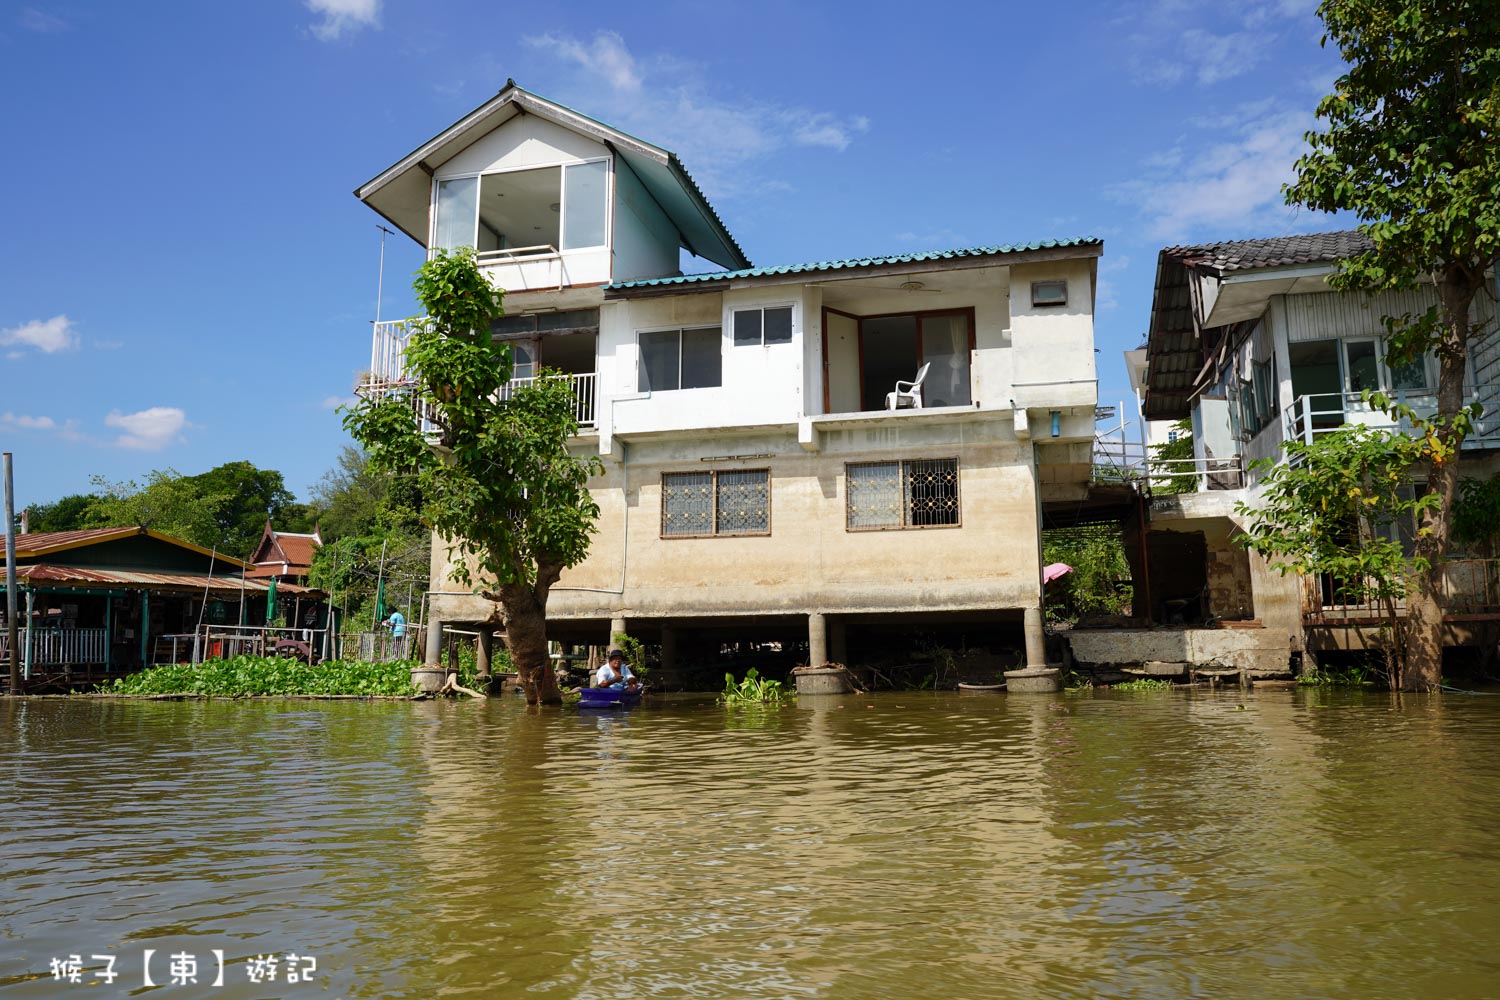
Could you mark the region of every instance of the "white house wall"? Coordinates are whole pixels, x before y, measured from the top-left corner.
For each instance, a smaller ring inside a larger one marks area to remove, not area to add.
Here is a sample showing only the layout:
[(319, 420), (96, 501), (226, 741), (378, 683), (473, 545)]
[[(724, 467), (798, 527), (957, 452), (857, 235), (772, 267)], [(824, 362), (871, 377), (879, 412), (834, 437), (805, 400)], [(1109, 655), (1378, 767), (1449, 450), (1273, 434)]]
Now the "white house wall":
[(532, 115), (521, 115), (511, 119), (467, 147), (433, 171), (438, 180), (471, 174), (559, 164), (610, 156), (610, 150), (601, 143)]
[(679, 237), (676, 229), (630, 168), (617, 159), (614, 174), (614, 210), (613, 241), (614, 261), (612, 281), (625, 281), (676, 274), (679, 269)]
[[(1092, 260), (1070, 260), (1011, 267), (1010, 324), (1013, 358), (1013, 392), (1017, 406), (1057, 406), (1059, 400), (1076, 401), (1076, 405), (1093, 405), (1096, 397), (1096, 373), (1092, 322), (1093, 292)], [(1064, 306), (1032, 306), (1031, 294), (1032, 281), (1063, 278), (1068, 283), (1068, 301)]]
[(829, 413), (849, 413), (859, 411), (861, 405), (860, 364), (858, 336), (859, 325), (857, 320), (844, 314), (830, 312), (826, 316)]

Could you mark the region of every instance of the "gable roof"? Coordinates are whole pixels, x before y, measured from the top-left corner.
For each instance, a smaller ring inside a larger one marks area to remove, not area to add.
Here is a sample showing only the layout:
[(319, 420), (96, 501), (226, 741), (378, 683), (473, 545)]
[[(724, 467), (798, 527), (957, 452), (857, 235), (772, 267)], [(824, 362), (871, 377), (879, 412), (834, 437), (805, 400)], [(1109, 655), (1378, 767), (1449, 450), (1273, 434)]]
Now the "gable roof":
[(890, 265), (916, 264), (1059, 249), (1080, 248), (1098, 248), (1094, 252), (1079, 255), (1097, 256), (1102, 247), (1102, 240), (1092, 237), (1076, 238), (931, 251), (882, 256), (823, 261), (626, 281), (605, 286), (604, 291), (614, 297), (622, 297), (633, 291), (657, 289), (684, 290), (681, 286), (709, 285), (746, 279), (768, 278), (806, 273), (865, 269)]
[(521, 114), (532, 114), (605, 144), (638, 178), (677, 229), (682, 246), (695, 255), (729, 268), (747, 268), (752, 265), (676, 154), (518, 87), (512, 79), (493, 97), (354, 190), (355, 195), (425, 248), (427, 246), (432, 172), (474, 142)]
[(1170, 247), (1163, 250), (1162, 255), (1192, 269), (1220, 274), (1236, 271), (1314, 263), (1332, 263), (1373, 249), (1373, 245), (1367, 236), (1355, 229), (1324, 233), (1308, 234)]
[(273, 563), (287, 563), (295, 566), (310, 567), (314, 554), (322, 543), (319, 532), (305, 533), (279, 532), (273, 529), (268, 517), (262, 537), (247, 561), (254, 565)]
[(243, 569), (248, 565), (241, 560), (211, 550), (140, 526), (74, 530), (70, 531), (21, 534), (15, 537), (16, 559), (32, 559), (64, 551), (136, 536), (144, 536), (224, 562), (237, 569)]

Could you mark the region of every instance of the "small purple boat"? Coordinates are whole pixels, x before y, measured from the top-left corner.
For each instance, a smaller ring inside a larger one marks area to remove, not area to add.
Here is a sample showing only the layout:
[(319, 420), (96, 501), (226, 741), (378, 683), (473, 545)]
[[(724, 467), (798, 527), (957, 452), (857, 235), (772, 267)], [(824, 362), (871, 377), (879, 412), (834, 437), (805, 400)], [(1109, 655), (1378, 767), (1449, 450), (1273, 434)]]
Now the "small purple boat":
[(639, 703), (642, 695), (642, 688), (629, 689), (601, 688), (580, 688), (580, 708), (612, 708), (632, 706)]

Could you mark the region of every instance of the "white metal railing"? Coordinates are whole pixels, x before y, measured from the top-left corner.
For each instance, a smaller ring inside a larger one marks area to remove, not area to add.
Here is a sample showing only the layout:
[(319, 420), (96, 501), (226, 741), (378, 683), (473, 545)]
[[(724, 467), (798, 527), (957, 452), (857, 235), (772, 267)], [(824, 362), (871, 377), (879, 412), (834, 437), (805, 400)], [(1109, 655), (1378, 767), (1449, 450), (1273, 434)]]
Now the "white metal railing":
[[(1352, 425), (1359, 424), (1382, 429), (1412, 430), (1410, 421), (1400, 420), (1366, 402), (1358, 391), (1299, 395), (1283, 413), (1281, 420), (1284, 439), (1310, 444), (1320, 435)], [(1464, 405), (1479, 402), (1484, 411), (1464, 443), (1466, 447), (1490, 447), (1500, 440), (1500, 385), (1465, 386)], [(1429, 418), (1437, 412), (1436, 392), (1395, 390), (1387, 394), (1391, 401), (1409, 406), (1419, 418)]]
[(508, 258), (532, 257), (530, 258), (558, 256), (560, 252), (556, 246), (548, 244), (482, 251), (477, 252), (476, 257), (482, 263), (489, 263), (502, 262)]
[[(416, 372), (407, 364), (406, 355), (411, 336), (422, 329), (420, 321), (397, 320), (374, 323), (370, 369), (358, 388), (362, 394), (376, 396), (395, 391), (412, 390), (417, 384)], [(596, 373), (591, 372), (547, 377), (571, 379), (574, 398), (574, 415), (580, 426), (591, 427), (596, 423)], [(414, 401), (413, 405), (424, 435), (433, 436), (438, 430), (431, 413), (422, 403)], [(501, 390), (501, 398), (508, 398), (518, 389), (535, 381), (534, 376), (511, 379)]]
[[(1150, 448), (1142, 441), (1131, 439), (1130, 430), (1132, 422), (1124, 419), (1123, 403), (1115, 413), (1120, 414), (1118, 424), (1097, 429), (1092, 452), (1093, 482), (1130, 482), (1146, 484), (1159, 490), (1176, 485), (1174, 492), (1206, 491), (1212, 489), (1236, 489), (1244, 486), (1244, 464), (1240, 455), (1176, 459), (1159, 459), (1152, 456)], [(1193, 477), (1192, 490), (1185, 489), (1184, 477)]]
[[(107, 637), (105, 628), (73, 628), (39, 627), (32, 629), (18, 628), (17, 640), (22, 660), (26, 658), (30, 631), (30, 661), (31, 666), (101, 664), (107, 661)], [(8, 641), (6, 632), (0, 629), (0, 657), (9, 657)]]

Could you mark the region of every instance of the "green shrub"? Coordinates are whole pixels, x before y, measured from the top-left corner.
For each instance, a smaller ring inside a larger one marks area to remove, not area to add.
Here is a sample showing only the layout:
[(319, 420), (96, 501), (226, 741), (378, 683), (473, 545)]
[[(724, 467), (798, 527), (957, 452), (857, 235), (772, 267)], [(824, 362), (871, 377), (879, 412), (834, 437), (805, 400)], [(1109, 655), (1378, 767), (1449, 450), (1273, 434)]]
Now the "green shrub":
[(226, 659), (212, 659), (199, 664), (164, 664), (100, 685), (103, 693), (137, 695), (166, 694), (191, 694), (235, 697), (253, 695), (333, 695), (406, 696), (413, 693), (409, 671), (418, 664), (410, 660), (379, 663), (355, 661), (326, 661), (311, 666), (290, 658), (237, 656)]
[(1175, 687), (1171, 681), (1158, 678), (1138, 678), (1113, 685), (1111, 689), (1117, 691), (1127, 691), (1132, 692), (1169, 690)]
[(742, 681), (737, 682), (731, 673), (725, 673), (725, 687), (719, 698), (720, 703), (727, 705), (762, 704), (776, 704), (795, 696), (782, 682), (760, 677), (758, 669), (751, 667)]

